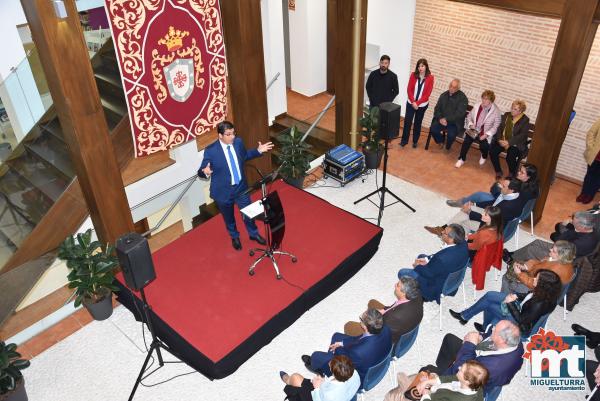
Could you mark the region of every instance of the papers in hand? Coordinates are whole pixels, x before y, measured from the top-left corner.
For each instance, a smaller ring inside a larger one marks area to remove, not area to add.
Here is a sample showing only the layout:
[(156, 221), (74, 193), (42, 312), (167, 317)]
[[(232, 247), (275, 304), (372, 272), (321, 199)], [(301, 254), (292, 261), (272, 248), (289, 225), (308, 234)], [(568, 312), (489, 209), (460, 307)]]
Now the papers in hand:
[(258, 200), (243, 208), (241, 211), (244, 215), (252, 219), (253, 218), (264, 213), (264, 208), (262, 202), (262, 200)]

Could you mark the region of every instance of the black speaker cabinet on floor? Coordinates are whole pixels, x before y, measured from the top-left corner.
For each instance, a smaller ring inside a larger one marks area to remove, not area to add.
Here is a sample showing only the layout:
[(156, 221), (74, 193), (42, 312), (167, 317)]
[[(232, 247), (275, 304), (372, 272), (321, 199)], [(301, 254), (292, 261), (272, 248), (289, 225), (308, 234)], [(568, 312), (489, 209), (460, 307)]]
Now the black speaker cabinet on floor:
[(379, 105), (380, 113), (379, 136), (380, 139), (391, 139), (395, 138), (399, 136), (400, 120), (400, 116), (401, 106), (392, 102), (384, 102)]
[(116, 246), (117, 255), (121, 266), (127, 286), (131, 289), (138, 291), (155, 279), (156, 275), (148, 243), (146, 238), (137, 233), (128, 233), (117, 239)]

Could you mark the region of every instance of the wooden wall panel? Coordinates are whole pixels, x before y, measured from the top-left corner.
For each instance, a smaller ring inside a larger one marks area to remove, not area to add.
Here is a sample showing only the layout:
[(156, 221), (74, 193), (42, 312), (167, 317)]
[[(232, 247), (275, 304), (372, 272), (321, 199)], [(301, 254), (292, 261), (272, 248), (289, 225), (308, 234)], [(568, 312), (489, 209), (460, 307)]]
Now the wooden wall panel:
[[(223, 23), (226, 50), (231, 103), (235, 117), (236, 132), (244, 141), (246, 148), (256, 147), (259, 141), (264, 143), (269, 141), (266, 87), (261, 20), (260, 0), (220, 0)], [(249, 162), (265, 172), (271, 171), (271, 157), (262, 157)], [(248, 181), (259, 179), (258, 175), (254, 169), (247, 169)]]

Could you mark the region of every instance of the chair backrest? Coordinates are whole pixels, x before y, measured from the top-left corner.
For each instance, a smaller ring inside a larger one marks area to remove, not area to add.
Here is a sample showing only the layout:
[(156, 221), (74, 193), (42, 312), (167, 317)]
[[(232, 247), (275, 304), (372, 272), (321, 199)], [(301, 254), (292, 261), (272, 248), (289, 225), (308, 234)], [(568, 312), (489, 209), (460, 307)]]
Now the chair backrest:
[(466, 270), (469, 264), (469, 259), (463, 268), (454, 272), (450, 273), (446, 279), (441, 293), (445, 296), (456, 292), (459, 287), (463, 281)]
[(484, 395), (484, 401), (496, 401), (498, 398), (501, 392), (502, 388), (502, 386), (495, 386), (488, 389), (487, 390)]
[(521, 333), (521, 338), (522, 342), (527, 341), (532, 334), (536, 334), (539, 330), (539, 328), (545, 328), (548, 319), (550, 315), (550, 313), (547, 314), (542, 316), (541, 316), (531, 330), (530, 333)]
[(367, 370), (365, 377), (361, 386), (361, 390), (368, 391), (375, 387), (385, 376), (388, 370), (390, 364), (393, 348), (390, 348), (390, 350), (386, 357), (380, 362)]
[(534, 209), (537, 198), (533, 198), (533, 199), (528, 200), (524, 206), (521, 214), (519, 217), (520, 222), (522, 222), (526, 220)]
[(418, 334), (419, 328), (418, 324), (414, 329), (402, 335), (396, 344), (394, 348), (393, 356), (398, 359), (408, 352), (412, 346), (415, 342)]
[(503, 232), (504, 243), (507, 243), (514, 235), (515, 234), (519, 224), (519, 218), (514, 218), (516, 219), (511, 220), (507, 223), (505, 225)]
[(564, 298), (568, 291), (572, 283), (576, 280), (578, 273), (579, 269), (576, 268), (574, 273), (570, 281), (563, 285), (562, 288), (560, 295), (557, 301), (557, 305), (561, 305), (563, 302)]

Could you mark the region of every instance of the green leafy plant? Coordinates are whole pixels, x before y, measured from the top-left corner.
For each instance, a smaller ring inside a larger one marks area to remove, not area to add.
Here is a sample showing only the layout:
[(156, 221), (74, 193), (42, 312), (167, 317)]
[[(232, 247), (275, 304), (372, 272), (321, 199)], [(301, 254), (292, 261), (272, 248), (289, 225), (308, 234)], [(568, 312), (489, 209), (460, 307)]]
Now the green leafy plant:
[(84, 303), (97, 303), (112, 292), (119, 290), (113, 283), (114, 277), (114, 270), (118, 263), (117, 259), (114, 255), (114, 248), (109, 244), (103, 245), (98, 241), (92, 241), (92, 230), (88, 229), (85, 233), (81, 233), (76, 236), (67, 237), (59, 247), (58, 257), (66, 262), (67, 266), (70, 270), (68, 276), (69, 288), (75, 288), (75, 308)]
[(361, 145), (365, 151), (374, 152), (382, 148), (377, 132), (379, 125), (379, 120), (380, 112), (378, 107), (369, 108), (365, 107), (363, 111), (363, 115), (359, 122), (359, 123), (362, 128), (362, 134), (365, 139), (361, 144)]
[(301, 141), (303, 134), (298, 130), (296, 126), (292, 126), (289, 131), (278, 136), (277, 139), (281, 146), (280, 153), (278, 157), (281, 166), (280, 174), (287, 179), (295, 179), (304, 177), (306, 175), (306, 171), (310, 168), (310, 154), (308, 151), (312, 146), (302, 141)]
[(16, 351), (17, 345), (13, 343), (9, 344), (5, 344), (5, 342), (0, 342), (0, 394), (4, 394), (15, 390), (15, 389), (23, 377), (21, 371), (22, 370), (30, 366), (30, 361), (21, 358), (21, 354)]

